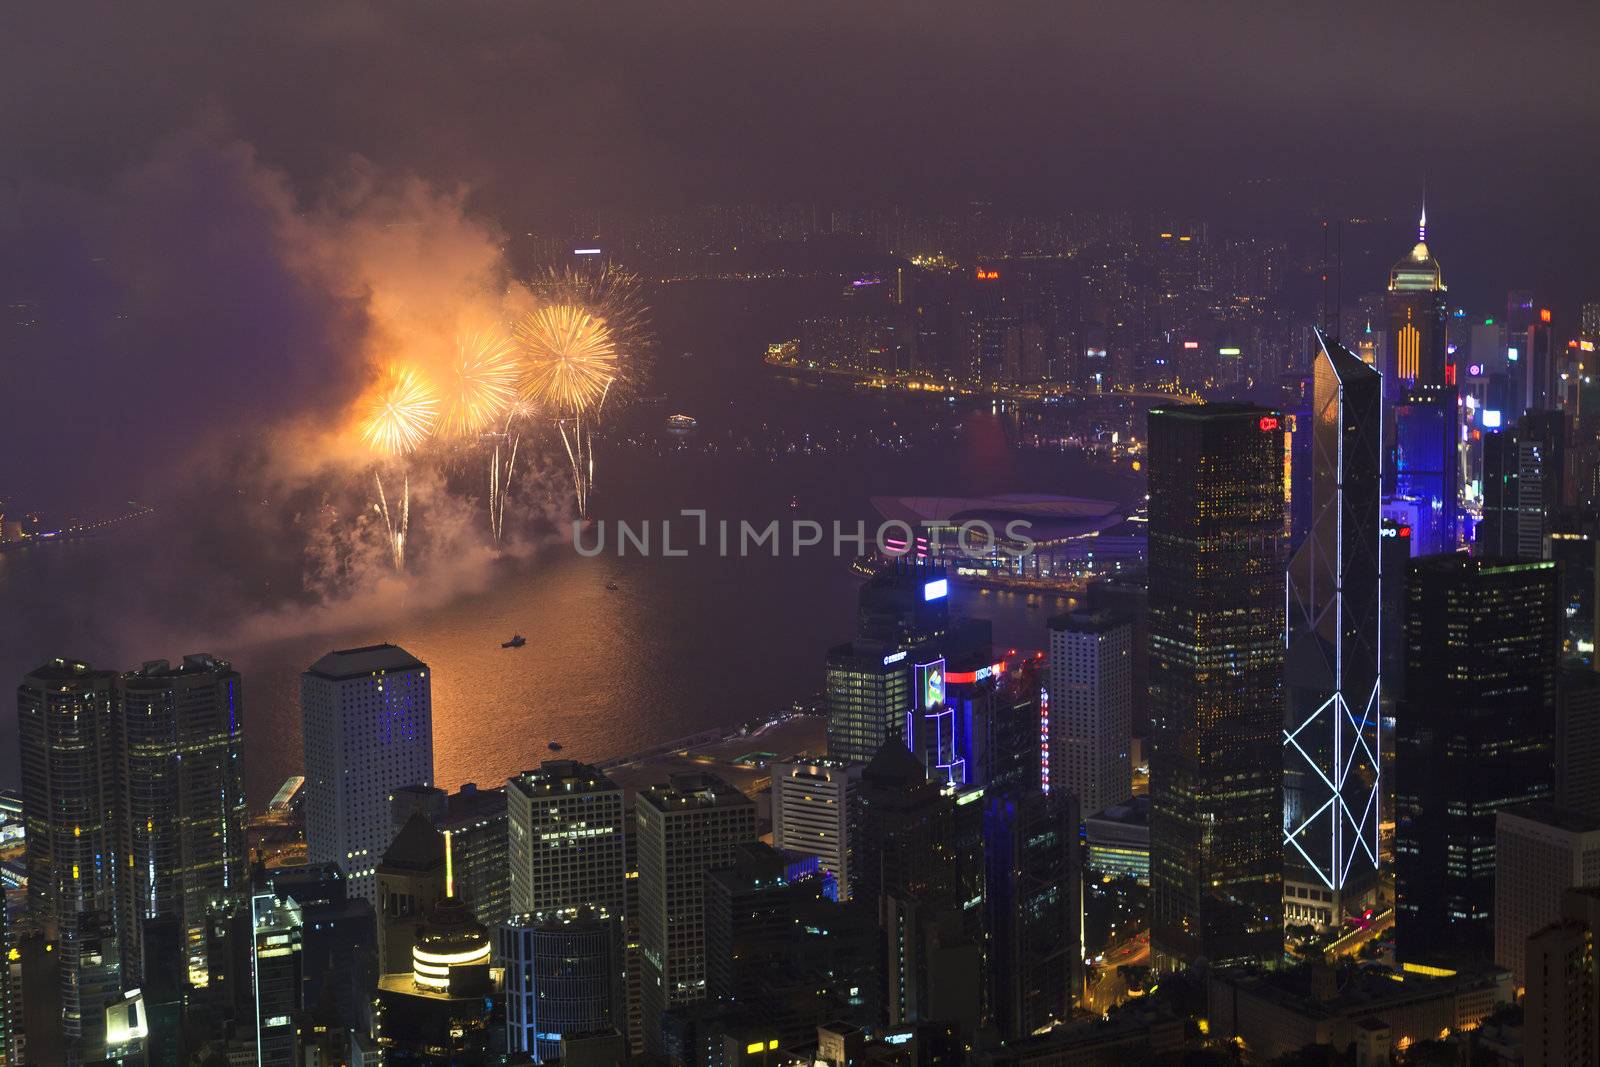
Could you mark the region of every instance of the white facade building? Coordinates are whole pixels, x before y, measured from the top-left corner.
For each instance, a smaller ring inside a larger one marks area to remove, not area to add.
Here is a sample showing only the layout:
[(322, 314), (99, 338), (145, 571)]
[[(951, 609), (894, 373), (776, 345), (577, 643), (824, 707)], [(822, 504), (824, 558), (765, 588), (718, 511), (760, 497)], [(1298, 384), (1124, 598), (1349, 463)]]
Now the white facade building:
[(1131, 742), (1132, 677), (1131, 624), (1113, 613), (1071, 613), (1051, 619), (1049, 629), (1048, 702), (1048, 759), (1050, 790), (1071, 792), (1078, 797), (1084, 818), (1128, 800), (1132, 793)]
[(328, 653), (301, 675), (301, 702), (305, 768), (304, 805), (309, 863), (337, 862), (347, 874), (350, 893), (376, 903), (376, 867), (393, 836), (390, 795), (404, 785), (433, 785), (433, 760), (430, 671), (427, 666), (396, 645), (377, 645)]

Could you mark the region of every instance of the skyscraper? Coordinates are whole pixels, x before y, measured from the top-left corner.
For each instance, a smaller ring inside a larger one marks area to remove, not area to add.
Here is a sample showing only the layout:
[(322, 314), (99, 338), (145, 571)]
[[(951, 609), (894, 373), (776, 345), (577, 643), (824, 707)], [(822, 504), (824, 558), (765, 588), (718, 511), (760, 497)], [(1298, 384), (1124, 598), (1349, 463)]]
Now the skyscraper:
[(390, 795), (402, 786), (433, 783), (433, 760), (430, 673), (427, 666), (397, 646), (385, 644), (331, 652), (301, 675), (301, 703), (306, 781), (303, 793), (309, 862), (337, 862), (349, 876), (350, 893), (376, 904), (375, 867), (392, 835)]
[(1130, 623), (1110, 613), (1079, 613), (1061, 615), (1050, 620), (1047, 681), (1049, 791), (1076, 794), (1082, 814), (1092, 815), (1129, 798), (1132, 792), (1131, 748), (1132, 660)]
[(18, 718), (30, 912), (60, 943), (61, 1030), (72, 1055), (94, 1059), (103, 1055), (104, 995), (117, 992), (116, 867), (119, 859), (117, 825), (119, 806), (114, 723), (115, 673), (95, 670), (84, 662), (55, 659), (25, 676), (18, 690)]
[(1516, 563), (1455, 554), (1414, 559), (1408, 581), (1406, 693), (1397, 710), (1396, 936), (1398, 957), (1405, 962), (1441, 956), (1490, 957), (1496, 811), (1516, 803), (1549, 798), (1553, 781), (1551, 744), (1558, 658), (1555, 566), (1548, 562)]
[(1286, 913), (1299, 923), (1336, 924), (1366, 901), (1376, 888), (1382, 791), (1380, 787), (1380, 503), (1382, 448), (1382, 376), (1343, 346), (1318, 332), (1320, 349), (1313, 366), (1309, 492), (1312, 501), (1308, 533), (1289, 561), (1285, 675), (1283, 827)]
[(241, 678), (229, 663), (198, 653), (172, 668), (165, 660), (150, 661), (118, 678), (116, 723), (124, 786), (122, 829), (125, 860), (120, 887), (124, 967), (129, 985), (139, 984), (142, 952), (139, 943), (141, 920), (171, 915), (180, 925), (190, 975), (204, 976), (206, 912), (216, 901), (248, 897), (247, 848), (244, 831), (245, 802), (240, 761), (242, 740)]
[(860, 639), (830, 648), (827, 657), (825, 693), (828, 715), (827, 738), (829, 756), (839, 761), (866, 763), (890, 740), (903, 744), (906, 714), (913, 706), (911, 671), (908, 651), (879, 641)]
[(660, 1019), (666, 1009), (700, 1000), (706, 997), (704, 900), (704, 873), (728, 861), (736, 845), (755, 842), (757, 835), (756, 805), (726, 781), (711, 775), (677, 775), (667, 784), (650, 787), (637, 795), (635, 809), (638, 843), (640, 924), (646, 1050), (659, 1051), (661, 1044)]
[(1453, 378), (1447, 378), (1446, 297), (1441, 268), (1426, 243), (1426, 210), (1424, 205), (1418, 228), (1418, 241), (1407, 255), (1395, 263), (1390, 272), (1385, 308), (1388, 318), (1384, 349), (1389, 366), (1383, 371), (1388, 393), (1396, 397), (1412, 386), (1453, 384)]
[(1527, 411), (1513, 427), (1483, 436), (1483, 519), (1477, 529), (1478, 552), (1486, 556), (1532, 560), (1545, 558), (1546, 542), (1563, 499), (1565, 476), (1565, 417), (1560, 411)]
[(1150, 705), (1152, 718), (1151, 795), (1152, 950), (1166, 960), (1209, 959), (1215, 963), (1279, 959), (1282, 951), (1282, 721), (1285, 502), (1283, 432), (1279, 413), (1242, 403), (1152, 409), (1149, 419), (1149, 608), (1151, 647)]
[(569, 760), (544, 761), (537, 771), (527, 771), (509, 780), (506, 792), (510, 859), (510, 904), (513, 915), (547, 914), (591, 906), (618, 918), (624, 914), (626, 870), (623, 791), (595, 767)]
[(293, 1067), (299, 1061), (298, 1032), (301, 1004), (303, 918), (300, 906), (293, 898), (281, 898), (269, 891), (253, 895), (251, 903), (250, 975), (253, 992), (254, 1028), (257, 1062), (262, 1067)]

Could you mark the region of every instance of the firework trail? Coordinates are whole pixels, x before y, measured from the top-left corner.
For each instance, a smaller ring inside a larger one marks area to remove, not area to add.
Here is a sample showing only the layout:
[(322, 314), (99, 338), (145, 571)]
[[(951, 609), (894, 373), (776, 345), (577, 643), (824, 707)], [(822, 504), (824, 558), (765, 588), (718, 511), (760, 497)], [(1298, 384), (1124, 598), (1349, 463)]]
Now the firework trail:
[(638, 277), (608, 266), (595, 274), (553, 270), (528, 285), (540, 306), (516, 322), (513, 335), (523, 358), (519, 396), (552, 415), (570, 461), (579, 516), (586, 519), (595, 466), (593, 435), (607, 397), (617, 387), (629, 383), (637, 373), (636, 363), (649, 343)]
[[(382, 456), (400, 459), (415, 451), (431, 434), (438, 414), (438, 397), (427, 381), (413, 368), (396, 365), (387, 369), (377, 388), (365, 405), (365, 414), (360, 427), (361, 437), (373, 451)], [(374, 508), (384, 520), (393, 564), (397, 570), (404, 570), (406, 540), (409, 527), (409, 475), (402, 466), (402, 493), (396, 508), (391, 511), (380, 471), (373, 472), (378, 498)]]
[(526, 402), (516, 401), (507, 409), (503, 429), (494, 436), (490, 459), (490, 476), (488, 502), (491, 534), (496, 544), (501, 542), (503, 535), (505, 508), (514, 472), (520, 443), (520, 434), (516, 429), (517, 423), (531, 416), (533, 409)]

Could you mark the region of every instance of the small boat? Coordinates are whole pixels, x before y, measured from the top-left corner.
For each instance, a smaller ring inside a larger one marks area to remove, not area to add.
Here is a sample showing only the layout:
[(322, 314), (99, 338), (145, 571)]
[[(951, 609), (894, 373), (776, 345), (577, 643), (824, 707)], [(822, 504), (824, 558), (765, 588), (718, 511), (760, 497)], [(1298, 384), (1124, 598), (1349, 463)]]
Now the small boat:
[(555, 752), (560, 752), (563, 747), (561, 743), (552, 740), (547, 746), (550, 751)]
[(668, 427), (675, 430), (686, 430), (695, 428), (697, 425), (697, 420), (692, 416), (680, 413), (671, 415), (666, 420)]
[(616, 591), (620, 587), (614, 582), (606, 582), (606, 590)]
[(503, 649), (523, 647), (526, 643), (526, 639), (520, 634), (514, 634), (510, 640), (503, 642), (501, 646)]

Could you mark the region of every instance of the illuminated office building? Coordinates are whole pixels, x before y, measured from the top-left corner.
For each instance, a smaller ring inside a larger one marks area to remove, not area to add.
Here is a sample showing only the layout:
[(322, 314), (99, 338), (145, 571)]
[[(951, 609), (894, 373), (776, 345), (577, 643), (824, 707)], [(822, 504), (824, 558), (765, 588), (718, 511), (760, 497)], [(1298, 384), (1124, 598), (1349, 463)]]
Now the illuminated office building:
[(1285, 909), (1291, 921), (1327, 927), (1363, 906), (1377, 889), (1382, 792), (1379, 782), (1381, 735), (1379, 640), (1381, 635), (1380, 562), (1381, 400), (1382, 376), (1343, 346), (1318, 333), (1320, 351), (1314, 363), (1310, 475), (1311, 519), (1307, 535), (1291, 558), (1287, 571), (1288, 603), (1283, 732)]
[(304, 807), (309, 862), (337, 862), (347, 873), (351, 893), (376, 904), (375, 866), (393, 836), (390, 796), (400, 787), (434, 782), (430, 674), (427, 666), (396, 645), (377, 645), (328, 653), (302, 674), (300, 691), (305, 765)]
[(513, 915), (545, 914), (585, 907), (599, 908), (614, 916), (624, 915), (626, 866), (625, 817), (623, 790), (595, 767), (570, 760), (546, 760), (537, 771), (527, 771), (509, 780), (506, 790), (510, 865), (510, 904)]
[(504, 967), (507, 1051), (531, 1053), (538, 1062), (560, 1058), (563, 1040), (612, 1031), (627, 1032), (622, 934), (619, 917), (588, 907), (540, 914), (515, 916), (499, 926), (496, 932), (499, 959)]
[(1131, 625), (1121, 617), (1103, 612), (1060, 615), (1050, 620), (1046, 692), (1048, 696), (1048, 740), (1045, 746), (1050, 792), (1074, 793), (1084, 814), (1094, 814), (1128, 799), (1132, 794), (1131, 747), (1132, 672)]
[(301, 1005), (303, 917), (300, 906), (292, 897), (280, 898), (271, 891), (254, 895), (251, 902), (250, 978), (253, 995), (254, 1026), (257, 1062), (262, 1067), (296, 1067), (300, 1062), (298, 1039)]
[(180, 922), (190, 974), (204, 976), (206, 914), (215, 902), (248, 896), (247, 847), (244, 831), (245, 802), (240, 761), (242, 741), (241, 677), (228, 663), (204, 654), (186, 656), (178, 667), (157, 659), (119, 677), (116, 723), (122, 760), (124, 849), (126, 857), (120, 888), (125, 976), (130, 986), (140, 984), (141, 921), (169, 915)]
[(1492, 557), (1537, 560), (1547, 557), (1546, 549), (1554, 518), (1562, 505), (1566, 462), (1566, 420), (1562, 411), (1526, 411), (1513, 427), (1483, 435), (1483, 518), (1477, 528), (1475, 541), (1481, 554)]
[(905, 717), (912, 704), (912, 682), (908, 651), (883, 642), (859, 639), (831, 648), (827, 655), (825, 697), (828, 716), (827, 741), (829, 758), (847, 762), (868, 762), (889, 741), (904, 743)]
[(396, 791), (391, 800), (391, 816), (398, 830), (413, 811), (419, 811), (438, 831), (450, 834), (456, 895), (469, 905), (479, 921), (491, 926), (509, 915), (509, 876), (507, 798), (504, 788), (481, 789), (469, 781), (453, 794), (436, 787), (410, 786)]
[(60, 946), (61, 1032), (73, 1056), (94, 1059), (103, 1053), (105, 996), (120, 993), (116, 917), (117, 814), (119, 809), (115, 744), (115, 672), (94, 670), (84, 662), (55, 659), (24, 677), (18, 689), (18, 721), (30, 912)]
[(1412, 385), (1453, 385), (1453, 378), (1447, 374), (1447, 309), (1442, 271), (1426, 242), (1426, 211), (1424, 207), (1418, 226), (1418, 241), (1407, 255), (1395, 263), (1391, 270), (1385, 304), (1388, 319), (1384, 348), (1388, 363), (1384, 375), (1387, 393), (1397, 396)]
[(635, 801), (639, 872), (640, 941), (643, 964), (642, 996), (646, 1050), (661, 1050), (660, 1018), (666, 1009), (703, 1000), (706, 995), (704, 897), (705, 871), (727, 863), (738, 845), (757, 841), (756, 805), (727, 782), (712, 775), (674, 775), (669, 784), (654, 786), (640, 792)]
[(1408, 581), (1406, 623), (1407, 669), (1405, 694), (1397, 710), (1396, 949), (1402, 963), (1438, 957), (1490, 957), (1496, 812), (1513, 804), (1550, 798), (1554, 779), (1552, 744), (1557, 682), (1558, 644), (1556, 572), (1554, 563), (1503, 561), (1455, 554), (1414, 559)]
[(1282, 954), (1282, 723), (1285, 502), (1282, 415), (1243, 403), (1152, 409), (1149, 418), (1149, 610), (1151, 646), (1151, 814), (1152, 950), (1164, 961), (1275, 962)]
[(825, 759), (800, 762), (776, 762), (771, 765), (773, 844), (779, 849), (816, 856), (822, 868), (834, 878), (839, 900), (849, 900), (851, 892), (849, 844), (849, 816), (863, 765)]

